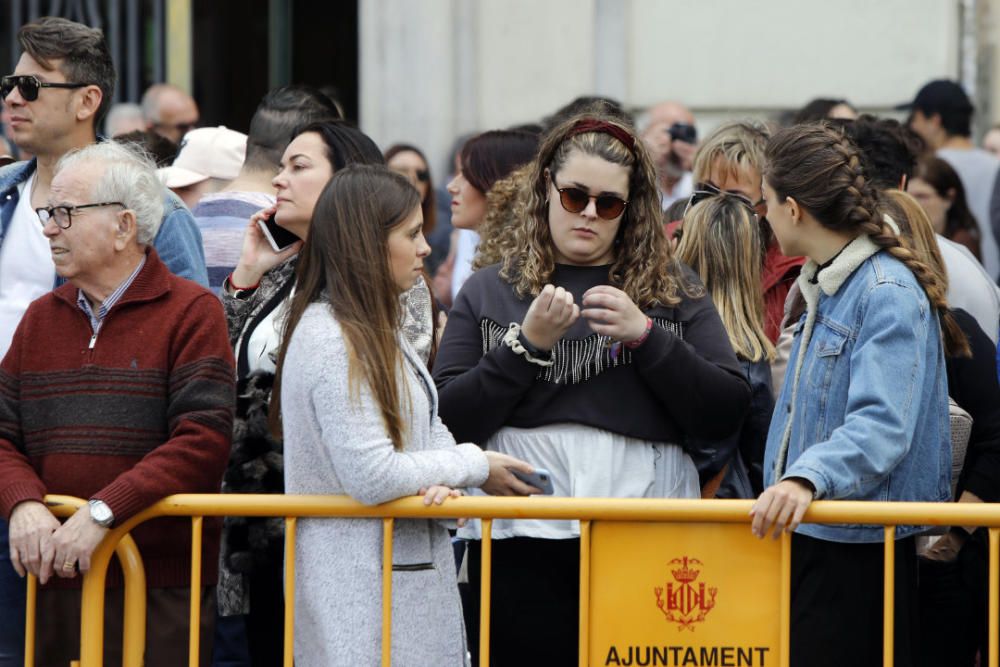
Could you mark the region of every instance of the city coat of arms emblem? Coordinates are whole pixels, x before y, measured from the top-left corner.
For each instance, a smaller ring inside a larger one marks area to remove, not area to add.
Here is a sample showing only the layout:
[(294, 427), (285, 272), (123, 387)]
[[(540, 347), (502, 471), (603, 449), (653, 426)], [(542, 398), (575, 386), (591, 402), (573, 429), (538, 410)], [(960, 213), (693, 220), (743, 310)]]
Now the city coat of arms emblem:
[(669, 563), (674, 582), (666, 582), (666, 587), (660, 586), (654, 587), (657, 608), (665, 615), (666, 620), (677, 623), (679, 631), (687, 629), (693, 632), (697, 623), (703, 622), (716, 603), (717, 588), (708, 586), (704, 581), (696, 582), (701, 572), (700, 567), (704, 565), (699, 559), (686, 557), (672, 559)]

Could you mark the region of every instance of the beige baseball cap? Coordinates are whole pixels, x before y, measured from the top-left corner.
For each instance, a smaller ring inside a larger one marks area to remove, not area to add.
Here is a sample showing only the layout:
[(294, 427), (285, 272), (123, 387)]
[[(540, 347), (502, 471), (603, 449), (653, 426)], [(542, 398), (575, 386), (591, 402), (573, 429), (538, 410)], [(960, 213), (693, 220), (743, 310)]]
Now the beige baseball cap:
[(158, 169), (159, 178), (168, 188), (183, 188), (210, 178), (233, 180), (238, 176), (245, 158), (247, 135), (221, 126), (192, 129), (186, 133), (180, 144), (180, 150), (172, 165)]

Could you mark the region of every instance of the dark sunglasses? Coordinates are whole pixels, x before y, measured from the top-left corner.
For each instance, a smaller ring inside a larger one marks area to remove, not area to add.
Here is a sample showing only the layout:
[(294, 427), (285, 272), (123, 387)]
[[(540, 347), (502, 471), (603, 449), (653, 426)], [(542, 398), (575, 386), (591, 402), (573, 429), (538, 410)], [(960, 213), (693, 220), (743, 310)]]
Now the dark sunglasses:
[(16, 86), (25, 101), (36, 101), (41, 88), (54, 88), (73, 89), (95, 84), (70, 82), (62, 83), (43, 82), (33, 75), (8, 75), (0, 79), (0, 100), (6, 99)]
[(690, 197), (685, 210), (685, 214), (693, 207), (699, 203), (708, 199), (719, 196), (728, 196), (733, 197), (748, 207), (755, 218), (761, 217), (758, 209), (763, 203), (763, 199), (755, 203), (751, 201), (748, 197), (739, 193), (724, 191), (710, 183), (700, 183), (696, 185)]
[(586, 209), (592, 199), (594, 200), (597, 216), (605, 220), (613, 220), (622, 214), (629, 202), (614, 195), (603, 195), (593, 196), (578, 187), (570, 187), (560, 188), (556, 186), (561, 205), (567, 212), (578, 214)]

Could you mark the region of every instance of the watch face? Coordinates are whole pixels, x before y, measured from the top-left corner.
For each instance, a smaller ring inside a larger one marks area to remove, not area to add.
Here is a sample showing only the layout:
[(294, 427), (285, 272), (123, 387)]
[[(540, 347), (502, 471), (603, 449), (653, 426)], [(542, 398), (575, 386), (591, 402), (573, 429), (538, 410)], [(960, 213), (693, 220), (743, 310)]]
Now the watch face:
[(113, 515), (109, 507), (104, 502), (90, 503), (90, 510), (93, 520), (99, 524), (104, 525), (108, 524), (111, 522)]

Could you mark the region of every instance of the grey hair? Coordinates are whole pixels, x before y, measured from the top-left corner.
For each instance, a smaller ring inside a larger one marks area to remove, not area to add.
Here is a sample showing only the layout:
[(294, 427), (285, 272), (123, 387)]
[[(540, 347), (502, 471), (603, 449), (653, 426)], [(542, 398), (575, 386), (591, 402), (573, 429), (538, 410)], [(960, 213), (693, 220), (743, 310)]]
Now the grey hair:
[(134, 146), (108, 141), (93, 144), (66, 154), (56, 165), (55, 173), (82, 163), (97, 163), (103, 166), (104, 170), (92, 191), (93, 203), (114, 201), (122, 203), (135, 213), (137, 233), (136, 240), (139, 245), (146, 246), (151, 244), (160, 226), (164, 211), (165, 188), (157, 176), (155, 164), (147, 154)]

